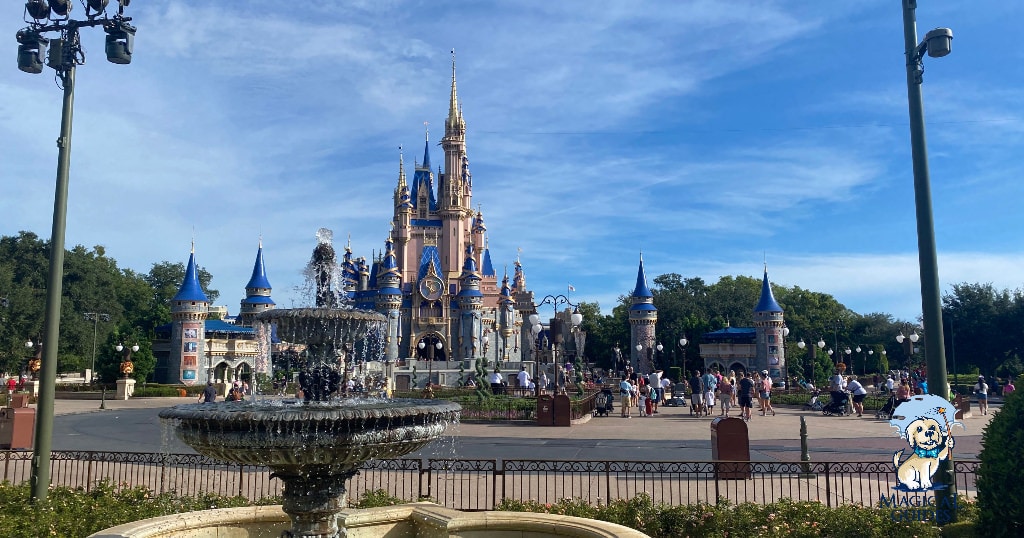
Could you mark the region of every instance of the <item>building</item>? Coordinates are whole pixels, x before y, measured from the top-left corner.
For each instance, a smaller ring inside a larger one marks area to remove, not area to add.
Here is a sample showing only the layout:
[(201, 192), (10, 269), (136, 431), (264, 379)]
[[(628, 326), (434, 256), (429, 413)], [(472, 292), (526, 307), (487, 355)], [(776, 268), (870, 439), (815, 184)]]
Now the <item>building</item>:
[(783, 383), (786, 370), (784, 341), (786, 331), (783, 310), (774, 298), (765, 267), (760, 298), (753, 311), (754, 327), (728, 327), (704, 334), (700, 346), (700, 352), (705, 368), (711, 367), (726, 371), (768, 371), (773, 380)]
[[(433, 170), (428, 130), (421, 162), (414, 161), (411, 182), (407, 177), (403, 153), (399, 155), (397, 180), (392, 201), (393, 220), (381, 254), (370, 261), (353, 253), (350, 242), (343, 251), (336, 293), (343, 301), (362, 309), (376, 310), (390, 319), (385, 342), (385, 360), (397, 367), (395, 376), (399, 387), (422, 385), (424, 380), (415, 378), (412, 368), (430, 376), (430, 382), (451, 384), (464, 375), (452, 376), (454, 369), (472, 370), (477, 360), (517, 371), (519, 362), (530, 355), (534, 337), (521, 320), (535, 311), (533, 292), (528, 291), (522, 264), (516, 258), (511, 280), (506, 270), (499, 283), (488, 245), (488, 231), (481, 208), (473, 210), (473, 181), (466, 146), (466, 124), (458, 97), (454, 58), (448, 112), (441, 144), (444, 164)], [(261, 244), (236, 325), (207, 319), (209, 304), (197, 281), (193, 254), (181, 290), (172, 302), (172, 323), (163, 328), (157, 380), (188, 383), (213, 379), (228, 381), (242, 377), (253, 370), (261, 353), (254, 347), (257, 339), (251, 322), (258, 313), (274, 307), (263, 265)], [(433, 370), (449, 372), (434, 377)]]
[(654, 351), (657, 344), (656, 335), (657, 309), (653, 303), (653, 295), (646, 282), (642, 256), (641, 254), (639, 265), (636, 285), (631, 297), (632, 304), (629, 310), (629, 320), (631, 332), (630, 353), (630, 362), (636, 372), (646, 374), (654, 371)]

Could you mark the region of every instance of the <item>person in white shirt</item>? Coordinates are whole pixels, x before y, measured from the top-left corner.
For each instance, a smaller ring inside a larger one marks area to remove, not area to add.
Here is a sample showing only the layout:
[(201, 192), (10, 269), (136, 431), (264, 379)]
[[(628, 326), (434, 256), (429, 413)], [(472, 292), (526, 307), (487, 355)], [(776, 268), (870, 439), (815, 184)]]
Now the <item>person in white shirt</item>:
[(529, 373), (526, 370), (525, 366), (521, 366), (521, 371), (517, 374), (518, 388), (526, 388), (530, 385), (531, 377)]
[(495, 370), (490, 374), (488, 380), (490, 384), (493, 394), (504, 394), (504, 388), (502, 384), (503, 377), (499, 371)]
[(671, 389), (672, 383), (669, 378), (662, 378), (661, 383), (661, 390), (660, 392), (663, 403), (667, 402), (667, 395), (671, 393)]
[(885, 383), (885, 388), (886, 392), (890, 394), (894, 391), (895, 387), (895, 381), (892, 375), (889, 375)]
[(867, 391), (859, 381), (852, 376), (848, 376), (846, 387), (853, 395), (853, 409), (857, 412), (857, 416), (860, 417), (863, 415), (863, 402), (867, 394)]
[(662, 370), (656, 370), (648, 375), (648, 380), (650, 387), (650, 396), (652, 403), (653, 413), (658, 414), (658, 406), (662, 399), (661, 376), (663, 372)]

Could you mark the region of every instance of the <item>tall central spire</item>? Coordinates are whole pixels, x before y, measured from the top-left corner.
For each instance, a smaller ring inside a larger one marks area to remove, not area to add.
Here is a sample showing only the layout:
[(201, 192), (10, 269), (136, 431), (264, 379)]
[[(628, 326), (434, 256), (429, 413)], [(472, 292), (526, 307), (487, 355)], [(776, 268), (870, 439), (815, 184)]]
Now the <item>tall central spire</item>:
[(456, 65), (455, 50), (451, 49), (452, 59), (452, 75), (450, 99), (450, 105), (448, 119), (448, 123), (451, 124), (459, 120), (459, 114), (457, 93), (456, 84)]

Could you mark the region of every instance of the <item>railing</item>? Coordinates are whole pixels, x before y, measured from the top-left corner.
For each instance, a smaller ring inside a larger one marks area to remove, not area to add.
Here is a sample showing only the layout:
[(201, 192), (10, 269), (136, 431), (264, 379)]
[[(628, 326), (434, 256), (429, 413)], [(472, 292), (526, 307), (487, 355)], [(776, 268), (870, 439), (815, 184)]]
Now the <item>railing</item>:
[[(656, 502), (676, 505), (717, 501), (768, 503), (784, 498), (821, 502), (831, 506), (843, 504), (877, 505), (883, 497), (891, 496), (897, 479), (891, 462), (830, 463), (740, 462), (665, 462), (403, 459), (367, 461), (360, 474), (348, 481), (349, 496), (356, 497), (367, 491), (382, 490), (409, 502), (428, 497), (445, 506), (469, 511), (491, 509), (503, 499), (530, 500), (546, 503), (565, 498), (580, 498), (591, 503), (632, 498), (645, 491)], [(263, 467), (224, 464), (200, 455), (61, 451), (51, 453), (52, 484), (89, 489), (101, 480), (109, 480), (120, 486), (145, 486), (157, 492), (174, 491), (191, 494), (207, 492), (256, 500), (280, 495), (282, 485)], [(29, 480), (32, 453), (28, 451), (0, 451), (0, 479), (17, 484)], [(974, 497), (978, 460), (954, 461), (958, 496)]]

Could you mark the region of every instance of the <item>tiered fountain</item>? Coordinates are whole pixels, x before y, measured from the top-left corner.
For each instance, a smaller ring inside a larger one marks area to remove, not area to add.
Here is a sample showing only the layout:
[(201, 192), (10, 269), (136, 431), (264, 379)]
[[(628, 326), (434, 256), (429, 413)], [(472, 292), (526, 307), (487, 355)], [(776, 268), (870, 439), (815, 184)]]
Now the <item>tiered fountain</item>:
[(387, 318), (379, 313), (338, 306), (340, 302), (331, 287), (336, 262), (328, 231), (321, 230), (311, 265), (316, 278), (316, 308), (266, 310), (257, 317), (261, 322), (275, 325), (278, 337), (284, 342), (306, 345), (306, 362), (298, 377), (303, 400), (179, 405), (159, 413), (162, 419), (174, 421), (177, 436), (199, 453), (228, 462), (269, 467), (284, 483), (283, 508), (293, 521), (288, 535), (296, 537), (338, 537), (337, 512), (345, 507), (345, 484), (369, 458), (397, 458), (417, 450), (443, 433), (447, 424), (457, 420), (460, 407), (452, 402), (425, 400), (344, 399), (339, 394), (352, 355), (346, 352), (357, 345), (380, 354), (382, 347), (374, 344), (386, 328)]

